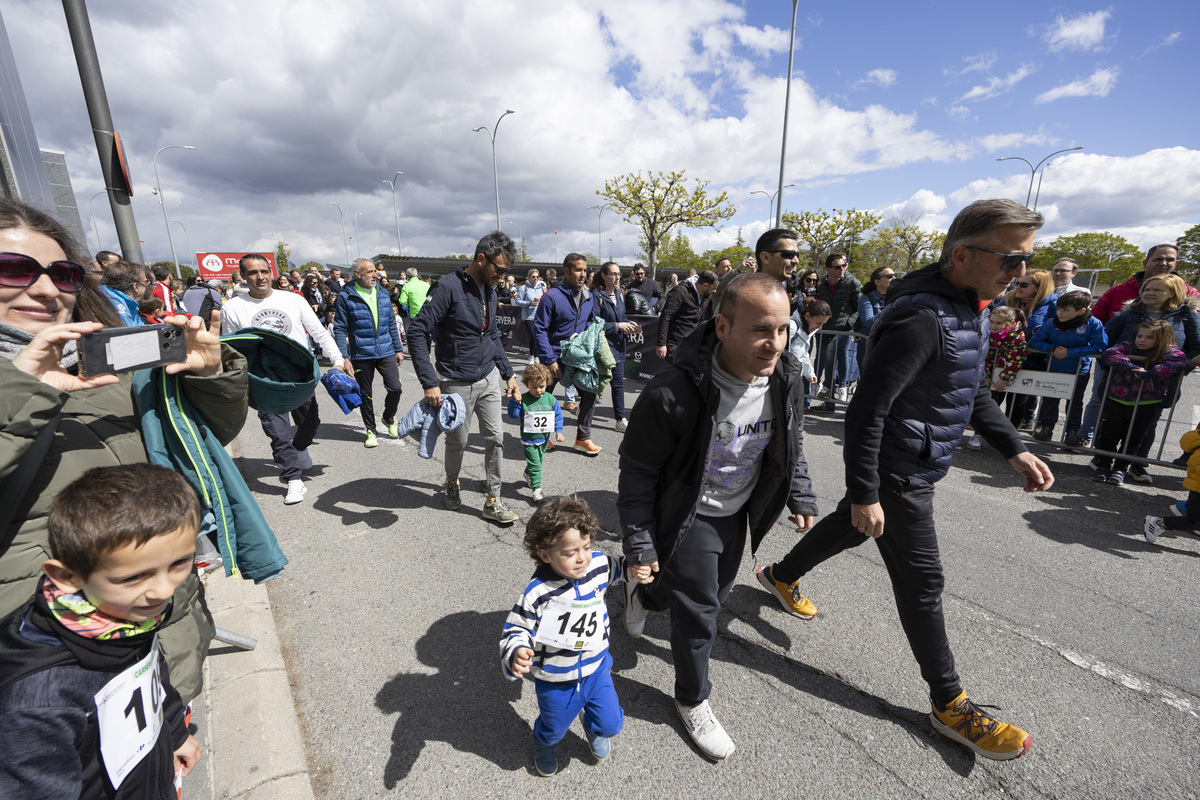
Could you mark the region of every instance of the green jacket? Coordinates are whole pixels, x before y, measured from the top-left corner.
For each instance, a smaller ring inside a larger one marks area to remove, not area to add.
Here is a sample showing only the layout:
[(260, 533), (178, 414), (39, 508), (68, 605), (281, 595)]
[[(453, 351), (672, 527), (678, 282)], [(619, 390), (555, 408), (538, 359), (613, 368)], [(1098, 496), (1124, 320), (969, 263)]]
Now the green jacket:
[(410, 278), (401, 289), (397, 297), (397, 305), (406, 310), (410, 319), (416, 318), (425, 301), (430, 289), (430, 283), (417, 278)]
[[(90, 468), (148, 462), (131, 390), (131, 375), (124, 375), (117, 384), (66, 394), (14, 367), (9, 361), (0, 357), (0, 483), (8, 480), (45, 424), (61, 412), (62, 416), (49, 452), (14, 520), (21, 520), (9, 546), (0, 553), (0, 616), (10, 613), (32, 596), (41, 572), (41, 563), (50, 557), (46, 519), (52, 497)], [(160, 637), (173, 683), (186, 702), (199, 693), (202, 683), (201, 668), (214, 627), (204, 603), (203, 588), (194, 573), (176, 593), (171, 619)], [(248, 384), (244, 358), (230, 348), (222, 347), (225, 372), (215, 377), (186, 376), (182, 381), (184, 393), (210, 422), (209, 429), (222, 444), (233, 440), (245, 422)]]

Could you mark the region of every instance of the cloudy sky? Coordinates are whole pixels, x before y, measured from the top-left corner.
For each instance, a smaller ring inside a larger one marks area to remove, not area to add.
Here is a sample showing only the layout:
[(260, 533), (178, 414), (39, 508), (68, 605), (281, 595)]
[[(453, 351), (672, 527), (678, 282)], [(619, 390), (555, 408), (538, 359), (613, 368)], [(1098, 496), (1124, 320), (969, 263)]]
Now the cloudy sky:
[[(697, 250), (731, 244), (740, 226), (750, 242), (768, 225), (768, 198), (778, 181), (791, 8), (787, 0), (403, 0), (150, 3), (140, 0), (91, 2), (90, 14), (114, 121), (131, 160), (139, 232), (150, 260), (170, 257), (162, 215), (154, 195), (151, 157), (165, 145), (194, 145), (195, 151), (168, 150), (157, 159), (169, 215), (187, 227), (173, 226), (178, 252), (256, 250), (288, 241), (296, 257), (330, 262), (397, 249), (392, 190), (383, 182), (402, 170), (396, 192), (404, 254), (437, 256), (466, 251), (495, 224), (491, 141), (482, 131), (510, 108), (496, 135), (502, 228), (526, 239), (532, 258), (549, 261), (575, 249), (631, 262), (637, 256), (637, 231), (612, 213), (590, 210), (605, 179), (628, 171), (682, 169), (727, 192), (738, 213), (722, 230), (687, 231)], [(964, 204), (989, 195), (1025, 200), (1031, 172), (1021, 161), (996, 162), (997, 157), (1021, 156), (1035, 163), (1053, 151), (1081, 145), (1085, 150), (1056, 157), (1045, 171), (1038, 208), (1047, 215), (1046, 236), (1109, 229), (1143, 246), (1175, 238), (1200, 219), (1200, 114), (1194, 101), (1200, 64), (1200, 5), (1194, 0), (1145, 0), (1102, 5), (1016, 1), (1004, 4), (860, 2), (800, 5), (788, 136), (784, 210), (858, 207), (886, 215), (921, 215), (921, 225), (942, 229)], [(103, 184), (61, 5), (43, 0), (1, 0), (0, 4), (42, 148), (64, 150), (93, 250), (88, 203)], [(95, 202), (101, 244), (116, 250), (114, 229), (103, 197)]]

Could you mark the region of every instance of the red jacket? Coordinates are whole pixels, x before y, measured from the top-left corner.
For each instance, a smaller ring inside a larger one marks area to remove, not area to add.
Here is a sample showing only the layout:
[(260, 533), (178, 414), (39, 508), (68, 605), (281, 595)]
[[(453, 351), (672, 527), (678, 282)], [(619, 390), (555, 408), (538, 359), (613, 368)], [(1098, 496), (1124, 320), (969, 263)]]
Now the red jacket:
[(151, 290), (151, 294), (164, 302), (164, 309), (163, 313), (166, 315), (174, 314), (176, 305), (170, 285), (164, 282), (156, 282)]
[[(1124, 282), (1113, 286), (1099, 299), (1091, 310), (1092, 314), (1106, 324), (1114, 316), (1121, 311), (1126, 302), (1137, 298), (1140, 294), (1140, 286), (1145, 271), (1139, 271)], [(1200, 292), (1185, 281), (1188, 295), (1200, 298)]]

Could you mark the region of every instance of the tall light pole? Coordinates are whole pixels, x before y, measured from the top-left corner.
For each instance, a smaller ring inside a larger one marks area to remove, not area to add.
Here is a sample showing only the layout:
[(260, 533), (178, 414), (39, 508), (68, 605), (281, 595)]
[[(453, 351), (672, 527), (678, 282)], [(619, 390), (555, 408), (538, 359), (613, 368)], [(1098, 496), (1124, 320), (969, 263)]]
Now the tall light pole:
[(782, 225), (781, 195), (784, 188), (784, 178), (787, 136), (788, 118), (790, 103), (790, 90), (794, 59), (795, 34), (798, 0), (792, 0), (793, 8), (789, 55), (788, 70), (786, 86), (784, 118), (779, 177), (777, 194), (780, 198), (775, 217), (775, 227), (779, 229)]
[(495, 139), (499, 124), (505, 116), (516, 113), (512, 110), (506, 110), (498, 119), (493, 128), (489, 129), (485, 126), (473, 129), (473, 132), (487, 131), (491, 138), (493, 161), (495, 193), (496, 213), (496, 230), (500, 230), (500, 217), (499, 204), (498, 181), (498, 172), (496, 162)]
[(398, 177), (405, 173), (398, 171), (391, 180), (384, 179), (383, 182), (390, 185), (392, 190), (398, 249), (398, 257), (402, 257), (402, 246), (401, 241), (397, 202), (396, 197), (396, 184)]
[(356, 218), (364, 212), (356, 212), (353, 222), (354, 224), (356, 244), (356, 249), (357, 257), (361, 257), (361, 241), (359, 235), (359, 231)]
[[(1005, 157), (997, 158), (996, 161), (1020, 160), (1027, 164), (1031, 170), (1031, 176), (1025, 204), (1028, 208), (1030, 200), (1033, 195), (1033, 184), (1034, 178), (1038, 173), (1038, 168), (1058, 154), (1085, 149), (1081, 146), (1074, 147), (1056, 151), (1045, 157), (1035, 166), (1028, 160), (1022, 157)], [(1036, 200), (1032, 209), (1036, 210)], [(1038, 191), (1040, 196), (1040, 179)]]
[(179, 224), (183, 230), (185, 237), (185, 241), (187, 245), (187, 249), (189, 253), (191, 252), (190, 243), (190, 238), (187, 233), (186, 227), (181, 221), (177, 220), (171, 220), (175, 224)]
[(601, 221), (603, 210), (608, 208), (608, 204), (604, 204), (600, 205), (587, 207), (589, 210), (598, 210), (598, 250), (596, 255), (598, 260), (602, 259), (603, 248), (602, 244)]
[(172, 255), (172, 260), (175, 266), (176, 277), (182, 281), (181, 273), (179, 268), (171, 233), (169, 221), (157, 169), (157, 158), (160, 153), (167, 149), (181, 149), (192, 150), (197, 149), (193, 146), (181, 146), (174, 145), (170, 146), (165, 146), (156, 151), (153, 161), (154, 170), (156, 179), (156, 192), (164, 217), (164, 224), (166, 228)]
[(89, 209), (94, 235), (96, 236), (97, 244), (97, 250), (103, 249), (98, 232), (98, 230), (94, 214), (94, 208), (93, 203), (95, 198), (103, 195), (107, 195), (107, 190), (95, 193), (89, 200)]
[(518, 227), (518, 231), (522, 240), (524, 239), (523, 231), (519, 225), (513, 221), (509, 220), (508, 224)]
[(348, 245), (346, 237), (344, 222), (344, 214), (337, 203), (330, 203), (338, 209), (341, 222), (345, 255), (345, 263), (348, 267), (350, 263)]
[[(773, 193), (768, 193), (762, 190), (755, 190), (750, 193), (753, 194), (762, 194), (769, 198), (769, 218), (775, 214), (773, 212), (775, 200), (782, 188), (789, 188), (794, 187), (794, 184), (789, 184)], [(781, 221), (777, 221), (776, 227), (781, 227)]]

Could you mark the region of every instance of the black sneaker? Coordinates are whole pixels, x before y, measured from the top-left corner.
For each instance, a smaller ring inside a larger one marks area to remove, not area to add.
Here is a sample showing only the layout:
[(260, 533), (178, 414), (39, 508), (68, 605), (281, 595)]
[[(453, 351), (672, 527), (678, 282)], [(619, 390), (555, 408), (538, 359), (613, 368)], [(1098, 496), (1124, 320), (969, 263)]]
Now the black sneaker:
[(1091, 477), (1093, 481), (1102, 483), (1107, 482), (1109, 475), (1109, 470), (1097, 468)]
[(1064, 444), (1068, 446), (1081, 446), (1083, 442), (1082, 438), (1078, 430), (1066, 431), (1064, 438)]
[(1049, 441), (1052, 437), (1054, 429), (1054, 426), (1050, 425), (1040, 425), (1032, 436), (1035, 440), (1044, 442)]
[(1107, 476), (1107, 483), (1116, 486), (1120, 486), (1124, 483), (1126, 475), (1124, 471), (1120, 470), (1114, 470)]
[(1130, 468), (1126, 474), (1126, 478), (1132, 482), (1143, 485), (1153, 485), (1153, 477), (1148, 474), (1144, 466), (1136, 465)]

